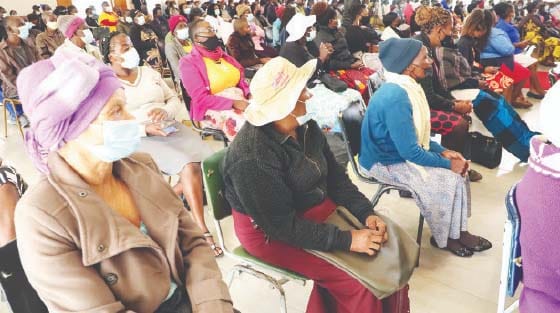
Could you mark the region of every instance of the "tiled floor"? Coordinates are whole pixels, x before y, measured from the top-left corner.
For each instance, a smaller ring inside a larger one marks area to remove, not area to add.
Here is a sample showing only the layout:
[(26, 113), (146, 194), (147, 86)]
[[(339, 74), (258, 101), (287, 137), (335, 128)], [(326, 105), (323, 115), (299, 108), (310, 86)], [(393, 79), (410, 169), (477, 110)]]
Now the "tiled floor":
[[(421, 253), (420, 266), (415, 272), (410, 282), (411, 311), (415, 313), (491, 313), (496, 311), (498, 293), (502, 235), (505, 216), (504, 198), (508, 189), (521, 178), (526, 168), (526, 164), (519, 164), (512, 155), (504, 151), (502, 163), (498, 169), (490, 170), (477, 165), (472, 166), (484, 175), (484, 179), (480, 182), (472, 184), (472, 216), (469, 221), (469, 229), (474, 233), (484, 236), (494, 244), (494, 248), (486, 252), (477, 254), (473, 258), (463, 259), (431, 247), (429, 243), (430, 231), (425, 225)], [(245, 275), (236, 279), (231, 290), (236, 307), (245, 313), (279, 312), (279, 299), (276, 292), (264, 283), (249, 276)], [(377, 209), (402, 225), (411, 235), (415, 237), (418, 221), (418, 210), (412, 200), (401, 199), (395, 192), (383, 197)], [(37, 180), (37, 175), (24, 151), (22, 140), (12, 125), (7, 140), (0, 139), (0, 156), (18, 169), (30, 184)], [(304, 312), (311, 285), (301, 286), (290, 282), (285, 285), (289, 313)], [(519, 111), (531, 128), (538, 130), (538, 104), (531, 109)], [(235, 262), (226, 258), (217, 260), (225, 275)], [(236, 244), (230, 223), (226, 223), (224, 229), (230, 245)], [(358, 183), (361, 191), (370, 196), (376, 191), (373, 186)], [(472, 128), (480, 130), (480, 126), (475, 123)], [(0, 313), (6, 313), (6, 308), (2, 309), (0, 304)], [(217, 143), (216, 150), (220, 147)]]

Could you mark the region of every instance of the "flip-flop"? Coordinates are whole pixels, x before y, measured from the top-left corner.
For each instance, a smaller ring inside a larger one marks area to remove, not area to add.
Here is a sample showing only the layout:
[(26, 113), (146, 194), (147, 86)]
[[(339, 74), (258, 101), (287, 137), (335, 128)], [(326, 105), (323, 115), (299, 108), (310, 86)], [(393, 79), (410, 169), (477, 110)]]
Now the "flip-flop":
[(528, 92), (526, 95), (528, 96), (526, 97), (529, 97), (540, 100), (544, 99), (544, 95), (537, 94), (532, 92)]
[(442, 250), (446, 250), (457, 256), (462, 257), (470, 257), (474, 254), (473, 251), (472, 251), (465, 247), (461, 247), (457, 249), (451, 249), (447, 247), (441, 248), (438, 246), (434, 238), (432, 237), (431, 236), (430, 241), (431, 245), (437, 248)]
[(465, 247), (468, 249), (474, 252), (480, 252), (491, 249), (492, 247), (492, 246), (491, 242), (484, 238), (479, 236), (477, 236), (479, 239), (478, 243), (473, 247)]
[[(213, 251), (214, 251), (215, 257), (221, 257), (224, 253), (222, 249), (213, 242), (214, 243), (209, 243), (210, 246)], [(214, 241), (213, 239), (213, 235), (209, 232), (207, 232), (202, 235), (205, 237), (207, 242), (208, 242), (208, 238), (212, 238), (212, 241)]]

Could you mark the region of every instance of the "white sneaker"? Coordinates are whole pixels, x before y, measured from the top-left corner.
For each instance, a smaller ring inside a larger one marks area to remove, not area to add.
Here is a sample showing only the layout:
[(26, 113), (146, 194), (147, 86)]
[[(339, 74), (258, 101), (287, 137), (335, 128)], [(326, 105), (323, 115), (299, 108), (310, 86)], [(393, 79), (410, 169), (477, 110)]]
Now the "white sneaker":
[(9, 117), (8, 118), (7, 123), (10, 125), (16, 125), (16, 121), (15, 118)]

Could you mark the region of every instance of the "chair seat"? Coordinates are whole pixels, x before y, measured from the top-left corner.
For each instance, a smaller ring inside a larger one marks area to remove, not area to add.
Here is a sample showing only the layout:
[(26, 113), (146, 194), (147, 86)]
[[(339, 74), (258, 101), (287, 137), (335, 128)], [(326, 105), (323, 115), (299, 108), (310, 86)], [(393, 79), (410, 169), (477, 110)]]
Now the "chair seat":
[(248, 262), (257, 264), (263, 268), (277, 272), (282, 275), (294, 280), (300, 280), (305, 281), (309, 279), (296, 273), (276, 266), (263, 261), (260, 259), (253, 256), (245, 250), (241, 245), (233, 249), (233, 254)]

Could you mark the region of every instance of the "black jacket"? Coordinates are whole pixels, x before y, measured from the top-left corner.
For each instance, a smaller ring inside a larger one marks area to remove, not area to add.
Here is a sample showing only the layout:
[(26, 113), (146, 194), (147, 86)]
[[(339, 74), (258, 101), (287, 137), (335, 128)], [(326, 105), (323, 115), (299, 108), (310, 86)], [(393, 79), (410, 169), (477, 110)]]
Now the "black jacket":
[(348, 48), (348, 44), (345, 37), (340, 31), (331, 29), (325, 26), (319, 25), (318, 28), (316, 37), (314, 40), (314, 42), (318, 48), (321, 43), (331, 43), (333, 47), (334, 51), (330, 56), (325, 66), (325, 70), (339, 70), (350, 69), (352, 65), (356, 60), (351, 53)]
[(338, 250), (349, 250), (351, 243), (351, 232), (342, 231), (333, 225), (313, 222), (299, 217), (298, 215), (321, 203), (328, 197), (338, 205), (345, 207), (363, 223), (373, 212), (372, 204), (350, 180), (345, 171), (336, 161), (326, 141), (324, 134), (313, 120), (297, 129), (299, 141), (277, 132), (271, 124), (260, 127), (256, 127), (248, 123), (244, 125), (229, 148), (222, 166), (225, 185), (225, 196), (231, 206), (240, 213), (249, 215), (271, 240), (279, 240), (296, 247), (323, 251)]
[(422, 33), (413, 38), (423, 42), (424, 46), (426, 46), (429, 56), (433, 59), (432, 71), (426, 71), (426, 77), (420, 80), (419, 82), (423, 88), (430, 108), (435, 110), (452, 111), (453, 107), (454, 99), (450, 92), (443, 87), (440, 82), (436, 73), (439, 69), (439, 65), (433, 49), (430, 44), (430, 41), (426, 34)]

